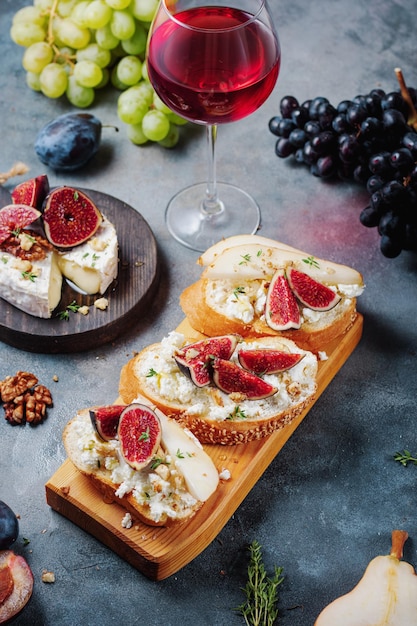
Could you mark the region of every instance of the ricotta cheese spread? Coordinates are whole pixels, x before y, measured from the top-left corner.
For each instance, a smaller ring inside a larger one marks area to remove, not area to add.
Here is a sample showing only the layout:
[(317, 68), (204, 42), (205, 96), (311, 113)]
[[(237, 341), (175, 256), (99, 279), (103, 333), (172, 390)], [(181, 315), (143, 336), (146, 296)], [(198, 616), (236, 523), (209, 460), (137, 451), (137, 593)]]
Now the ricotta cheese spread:
[[(208, 305), (213, 309), (231, 319), (235, 319), (249, 324), (257, 317), (264, 319), (264, 312), (269, 282), (264, 280), (253, 280), (239, 284), (230, 279), (210, 280), (210, 285), (205, 292)], [(329, 323), (337, 313), (341, 306), (348, 306), (347, 298), (351, 299), (360, 295), (363, 291), (363, 285), (354, 284), (330, 286), (329, 287), (346, 298), (330, 311), (314, 311), (305, 307), (301, 309), (302, 320), (313, 322)]]
[[(174, 331), (164, 338), (155, 350), (147, 350), (143, 358), (137, 362), (136, 375), (141, 379), (146, 379), (146, 387), (168, 404), (180, 404), (186, 408), (187, 414), (205, 417), (219, 422), (234, 419), (248, 419), (252, 420), (268, 418), (290, 408), (294, 404), (314, 393), (316, 387), (317, 359), (313, 353), (301, 349), (293, 344), (297, 351), (303, 353), (304, 357), (296, 365), (286, 372), (265, 375), (263, 379), (278, 389), (273, 396), (259, 400), (242, 400), (237, 404), (231, 396), (214, 387), (197, 387), (179, 368), (173, 356), (176, 350), (183, 347), (186, 343), (184, 335)], [(271, 346), (260, 338), (247, 344), (244, 340), (237, 346), (256, 348), (270, 347)], [(237, 350), (230, 359), (238, 363)]]

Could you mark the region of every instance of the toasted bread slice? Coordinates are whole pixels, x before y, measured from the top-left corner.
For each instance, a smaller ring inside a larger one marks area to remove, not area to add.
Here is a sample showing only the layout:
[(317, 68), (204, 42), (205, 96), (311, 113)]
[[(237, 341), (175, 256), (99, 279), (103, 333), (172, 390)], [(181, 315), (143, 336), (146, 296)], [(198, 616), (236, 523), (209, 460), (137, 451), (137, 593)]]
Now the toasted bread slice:
[[(317, 352), (324, 349), (326, 345), (349, 330), (357, 316), (356, 299), (364, 289), (363, 279), (360, 273), (352, 268), (316, 257), (279, 242), (256, 235), (229, 237), (210, 248), (197, 260), (203, 269), (200, 279), (184, 289), (180, 297), (180, 304), (189, 322), (194, 329), (208, 336), (234, 332), (246, 337), (283, 336), (295, 341), (300, 347)], [(266, 308), (268, 288), (276, 272), (287, 272), (291, 266), (340, 295), (340, 301), (330, 310), (315, 310), (299, 302), (301, 324), (297, 327), (277, 330), (269, 325)]]
[(293, 341), (280, 337), (267, 337), (240, 342), (231, 358), (236, 363), (238, 350), (244, 347), (280, 349), (291, 352), (302, 352), (304, 356), (299, 363), (289, 370), (276, 374), (265, 375), (263, 379), (278, 389), (275, 394), (259, 400), (250, 400), (242, 394), (236, 393), (228, 394), (213, 385), (198, 388), (178, 366), (173, 356), (177, 350), (187, 344), (184, 334), (172, 332), (159, 343), (148, 346), (128, 362), (121, 371), (119, 393), (124, 402), (130, 402), (140, 393), (167, 414), (177, 419), (192, 432), (203, 443), (229, 444), (244, 443), (264, 437), (288, 424), (314, 401), (316, 392), (317, 358), (312, 352), (301, 350)]
[(151, 526), (168, 526), (188, 520), (196, 513), (215, 490), (219, 480), (217, 471), (212, 461), (192, 434), (185, 431), (175, 422), (158, 413), (162, 427), (161, 446), (154, 463), (139, 471), (133, 469), (121, 457), (118, 440), (102, 441), (97, 435), (91, 421), (88, 409), (82, 409), (66, 425), (63, 434), (63, 441), (68, 457), (79, 471), (88, 477), (108, 502), (116, 502), (131, 514), (132, 518)]
[[(180, 304), (191, 326), (199, 332), (207, 336), (215, 336), (227, 333), (235, 333), (247, 337), (265, 337), (269, 336), (284, 337), (295, 342), (304, 349), (316, 352), (324, 349), (326, 345), (349, 330), (357, 317), (356, 298), (342, 297), (341, 301), (333, 308), (327, 311), (320, 312), (303, 309), (302, 314), (302, 323), (300, 329), (291, 329), (280, 331), (275, 330), (266, 324), (265, 317), (256, 307), (254, 295), (253, 303), (248, 303), (246, 310), (250, 311), (249, 316), (245, 318), (245, 304), (239, 309), (239, 302), (236, 307), (236, 314), (230, 314), (231, 309), (226, 302), (227, 295), (222, 302), (216, 301), (216, 293), (222, 292), (232, 294), (236, 287), (232, 282), (222, 281), (210, 281), (206, 279), (200, 279), (184, 290), (180, 296)], [(261, 283), (257, 284), (253, 282), (251, 288), (246, 289), (247, 293), (263, 289)]]

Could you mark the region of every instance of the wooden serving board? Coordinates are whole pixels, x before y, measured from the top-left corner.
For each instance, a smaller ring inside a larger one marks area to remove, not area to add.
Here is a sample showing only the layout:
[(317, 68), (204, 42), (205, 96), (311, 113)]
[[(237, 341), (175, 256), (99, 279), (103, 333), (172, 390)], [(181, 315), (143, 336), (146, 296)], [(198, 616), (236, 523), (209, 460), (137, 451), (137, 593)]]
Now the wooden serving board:
[[(152, 580), (161, 580), (173, 574), (186, 565), (204, 550), (218, 534), (306, 415), (308, 408), (289, 425), (261, 440), (233, 446), (206, 445), (205, 449), (212, 458), (218, 470), (229, 469), (231, 476), (229, 481), (221, 481), (218, 489), (189, 522), (167, 528), (151, 527), (137, 522), (129, 529), (125, 529), (120, 525), (126, 511), (117, 504), (104, 503), (101, 495), (68, 459), (46, 483), (46, 502), (55, 510), (91, 534)], [(324, 348), (329, 358), (319, 362), (317, 399), (340, 369), (360, 341), (363, 325), (363, 317), (359, 314), (354, 324), (346, 335)], [(185, 320), (178, 328), (191, 342), (193, 338), (189, 325)]]
[[(64, 279), (61, 301), (50, 319), (42, 319), (26, 314), (0, 298), (0, 340), (17, 348), (36, 353), (67, 353), (84, 351), (108, 343), (133, 326), (148, 305), (157, 288), (159, 275), (156, 240), (149, 226), (140, 213), (127, 204), (107, 194), (87, 189), (83, 189), (103, 213), (116, 227), (119, 245), (119, 266), (117, 278), (104, 294), (109, 301), (109, 306), (104, 312), (92, 306), (99, 295), (84, 295), (71, 288)], [(90, 305), (89, 315), (70, 313), (68, 321), (60, 319), (56, 312), (64, 311), (74, 300), (80, 305)], [(0, 186), (0, 208), (11, 202), (10, 194)]]

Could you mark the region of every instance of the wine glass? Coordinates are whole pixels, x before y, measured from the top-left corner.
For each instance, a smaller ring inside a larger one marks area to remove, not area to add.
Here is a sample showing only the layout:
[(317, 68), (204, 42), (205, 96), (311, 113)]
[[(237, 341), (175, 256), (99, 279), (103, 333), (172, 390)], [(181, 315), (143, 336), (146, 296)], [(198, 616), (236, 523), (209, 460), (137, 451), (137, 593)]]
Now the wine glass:
[(215, 150), (218, 124), (240, 120), (255, 111), (263, 104), (274, 88), (280, 68), (280, 44), (265, 0), (161, 0), (149, 33), (147, 55), (147, 63), (149, 79), (160, 98), (173, 112), (192, 122), (206, 126), (208, 153), (208, 182), (193, 185), (177, 193), (169, 203), (166, 212), (167, 227), (172, 236), (184, 245), (194, 250), (203, 251), (222, 238), (241, 233), (255, 233), (260, 223), (260, 212), (257, 203), (246, 192), (230, 184), (217, 182)]

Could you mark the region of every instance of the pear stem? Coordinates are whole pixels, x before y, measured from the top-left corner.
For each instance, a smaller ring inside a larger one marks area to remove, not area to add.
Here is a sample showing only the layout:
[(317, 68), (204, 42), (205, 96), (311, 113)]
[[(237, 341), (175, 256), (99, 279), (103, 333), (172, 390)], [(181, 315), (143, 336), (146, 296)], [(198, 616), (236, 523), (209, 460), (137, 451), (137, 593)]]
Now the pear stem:
[(407, 531), (401, 530), (392, 530), (392, 542), (390, 556), (395, 556), (399, 561), (403, 555), (403, 548), (406, 541), (408, 537)]
[(399, 67), (394, 69), (400, 88), (401, 94), (403, 98), (406, 102), (409, 107), (410, 111), (409, 116), (407, 121), (408, 125), (412, 126), (416, 131), (417, 127), (417, 112), (404, 79), (402, 71)]

